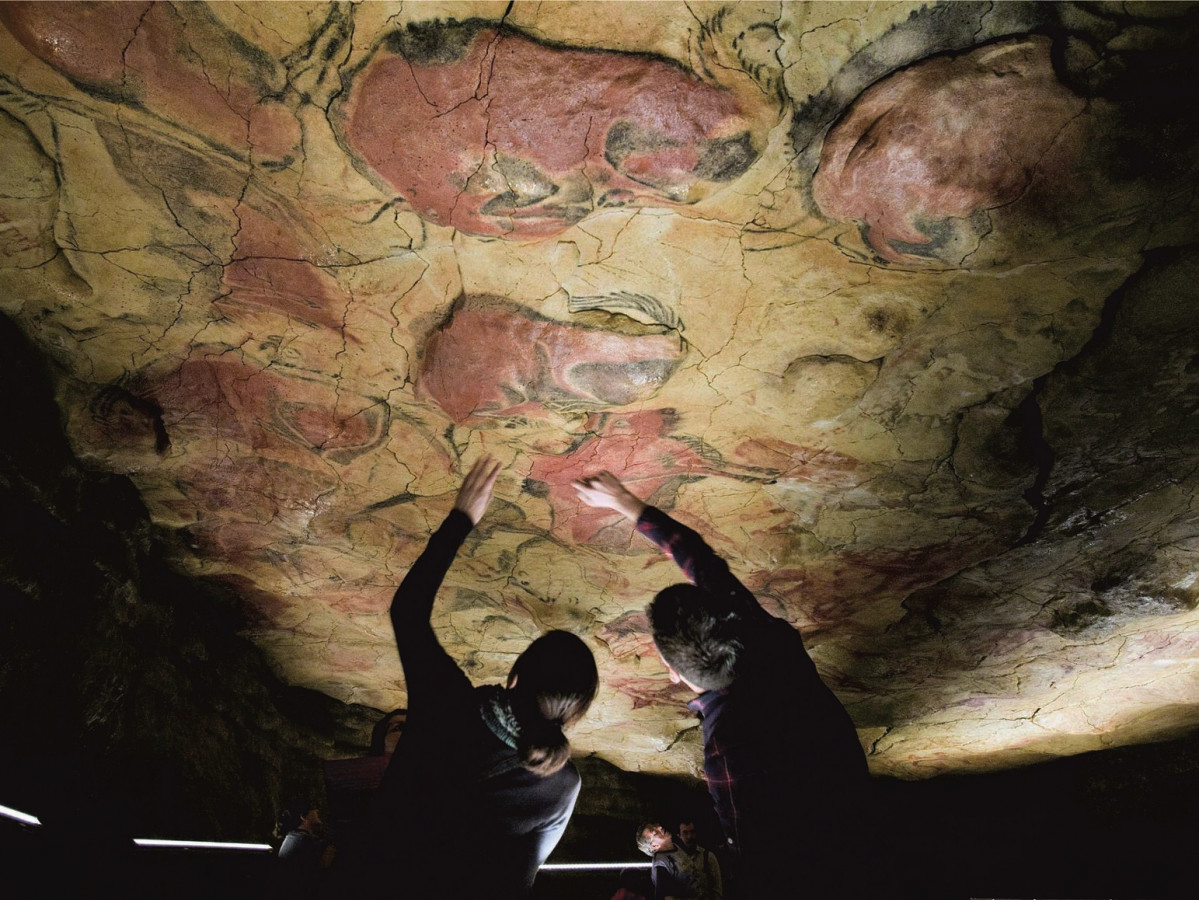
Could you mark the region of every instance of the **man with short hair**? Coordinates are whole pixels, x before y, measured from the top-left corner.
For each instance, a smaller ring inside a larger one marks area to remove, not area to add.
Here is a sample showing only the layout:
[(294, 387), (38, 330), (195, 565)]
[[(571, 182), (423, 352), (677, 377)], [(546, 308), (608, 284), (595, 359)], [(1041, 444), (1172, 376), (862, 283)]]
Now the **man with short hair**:
[[(654, 900), (718, 900), (722, 897), (718, 864), (710, 851), (693, 844), (688, 848), (676, 842), (673, 835), (658, 823), (647, 823), (638, 830), (637, 844), (640, 850), (652, 858), (651, 878), (654, 890)], [(694, 825), (689, 833), (694, 839)]]
[(673, 836), (679, 870), (687, 882), (689, 893), (682, 895), (700, 900), (720, 900), (723, 896), (723, 888), (719, 863), (714, 854), (708, 849), (698, 844), (696, 837), (696, 828), (693, 821), (685, 820), (680, 822)]
[(866, 895), (853, 839), (868, 787), (868, 769), (854, 725), (834, 694), (823, 684), (796, 628), (766, 612), (698, 533), (637, 498), (612, 474), (604, 472), (573, 483), (584, 504), (616, 511), (636, 524), (636, 529), (673, 557), (691, 583), (674, 585), (659, 592), (648, 608), (654, 641), (673, 682), (684, 684), (700, 695), (688, 705), (702, 720), (705, 777), (733, 859), (740, 865), (740, 896), (746, 900), (781, 898), (856, 898)]

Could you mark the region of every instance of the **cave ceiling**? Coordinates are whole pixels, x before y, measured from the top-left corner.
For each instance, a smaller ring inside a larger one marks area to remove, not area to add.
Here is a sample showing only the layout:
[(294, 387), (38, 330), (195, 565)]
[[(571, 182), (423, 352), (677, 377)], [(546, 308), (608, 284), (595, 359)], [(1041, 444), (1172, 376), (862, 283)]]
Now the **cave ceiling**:
[(516, 652), (544, 628), (573, 629), (594, 647), (603, 680), (599, 703), (573, 735), (576, 747), (634, 771), (698, 773), (696, 724), (652, 649), (643, 606), (677, 572), (624, 522), (576, 503), (570, 480), (604, 467), (707, 536), (769, 609), (800, 627), (823, 674), (851, 712), (875, 773), (912, 777), (987, 769), (1182, 733), (1199, 724), (1199, 527), (1195, 508), (1199, 314), (1197, 48), (1199, 9), (1188, 3), (281, 3), (6, 3), (0, 6), (0, 306), (53, 364), (62, 416), (75, 452), (92, 467), (131, 478), (182, 571), (229, 587), (245, 604), (245, 630), (287, 682), (385, 710), (406, 699), (386, 610), (396, 585), (450, 505), (464, 467), (486, 451), (504, 462), (496, 503), (457, 559), (434, 612), (436, 632), (477, 682), (502, 679)]

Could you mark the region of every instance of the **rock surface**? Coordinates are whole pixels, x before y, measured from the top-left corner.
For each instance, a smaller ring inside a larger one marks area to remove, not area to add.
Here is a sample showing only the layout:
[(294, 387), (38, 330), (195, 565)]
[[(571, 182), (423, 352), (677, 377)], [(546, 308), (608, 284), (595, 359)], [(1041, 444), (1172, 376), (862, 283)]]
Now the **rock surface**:
[(605, 684), (598, 707), (576, 731), (576, 746), (632, 771), (697, 773), (696, 730), (650, 644), (642, 612), (647, 596), (677, 576), (626, 524), (577, 506), (569, 480), (602, 467), (624, 474), (645, 497), (705, 532), (769, 609), (801, 627), (822, 672), (851, 710), (875, 772), (909, 777), (992, 768), (1184, 732), (1199, 722), (1195, 491), (1198, 118), (1186, 99), (1198, 69), (1199, 7), (1183, 3), (294, 4), (3, 4), (0, 37), (0, 307), (59, 368), (58, 398), (76, 454), (98, 469), (131, 477), (156, 524), (175, 534), (179, 570), (226, 582), (247, 604), (253, 638), (288, 683), (384, 710), (403, 704), (404, 688), (385, 610), (396, 584), (450, 504), (462, 468), (484, 451), (506, 463), (496, 503), (450, 573), (434, 624), (477, 681), (499, 679), (527, 640), (547, 627), (572, 628), (592, 642)]

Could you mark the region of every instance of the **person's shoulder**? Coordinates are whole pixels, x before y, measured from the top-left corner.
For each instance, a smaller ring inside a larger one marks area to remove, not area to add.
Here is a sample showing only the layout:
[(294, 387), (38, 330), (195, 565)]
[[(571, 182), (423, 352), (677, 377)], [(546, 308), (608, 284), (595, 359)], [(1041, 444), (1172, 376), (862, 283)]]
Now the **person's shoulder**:
[(572, 807), (581, 791), (582, 779), (578, 770), (570, 760), (560, 770), (548, 775), (533, 775), (534, 782), (542, 786), (537, 789), (545, 795), (557, 797), (559, 806)]
[(581, 789), (582, 777), (572, 760), (568, 760), (561, 770), (555, 775), (559, 776), (563, 783), (572, 787), (576, 790)]
[(811, 680), (816, 672), (799, 629), (785, 620), (772, 616), (766, 616), (747, 625), (743, 637), (746, 647), (734, 684), (741, 682), (752, 682), (758, 690), (767, 689), (772, 685), (782, 686), (803, 683)]

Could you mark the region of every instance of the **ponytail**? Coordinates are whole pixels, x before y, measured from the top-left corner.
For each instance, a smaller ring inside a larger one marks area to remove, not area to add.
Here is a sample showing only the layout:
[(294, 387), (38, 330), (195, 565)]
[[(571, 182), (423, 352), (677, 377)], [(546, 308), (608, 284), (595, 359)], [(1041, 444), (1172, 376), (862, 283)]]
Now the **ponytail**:
[(570, 632), (558, 630), (546, 633), (529, 645), (513, 665), (509, 678), (512, 689), (512, 710), (520, 726), (517, 747), (518, 757), (525, 768), (541, 776), (553, 774), (565, 766), (570, 756), (570, 745), (563, 731), (583, 717), (595, 697), (598, 687), (598, 674), (592, 652), (582, 640)]
[(537, 715), (529, 721), (522, 724), (517, 744), (517, 753), (522, 765), (527, 769), (541, 776), (553, 774), (563, 768), (570, 757), (570, 745), (561, 725)]

